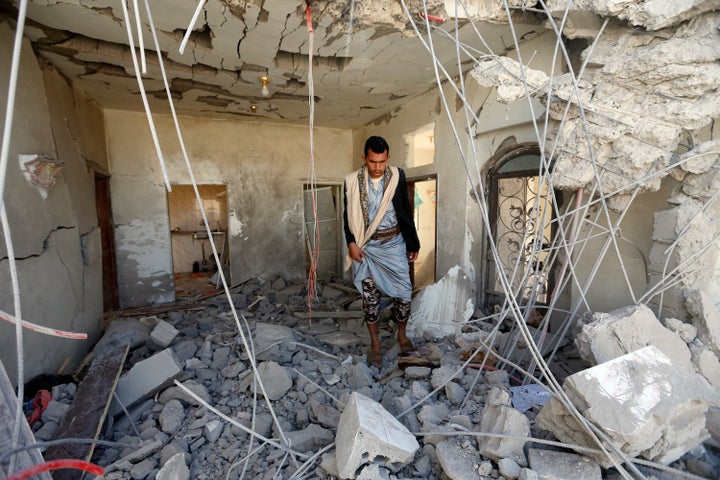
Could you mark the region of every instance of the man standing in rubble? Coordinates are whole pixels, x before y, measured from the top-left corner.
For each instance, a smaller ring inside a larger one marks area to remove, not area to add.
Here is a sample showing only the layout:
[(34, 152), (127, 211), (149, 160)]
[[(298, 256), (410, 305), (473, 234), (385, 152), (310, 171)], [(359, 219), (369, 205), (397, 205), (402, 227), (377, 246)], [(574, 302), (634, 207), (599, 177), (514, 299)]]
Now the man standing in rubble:
[(381, 293), (393, 299), (392, 315), (398, 325), (397, 338), (402, 354), (415, 349), (406, 335), (406, 327), (409, 316), (412, 288), (408, 264), (416, 260), (420, 245), (409, 201), (404, 170), (388, 165), (389, 155), (389, 145), (381, 136), (371, 136), (366, 140), (363, 159), (365, 163), (360, 169), (345, 177), (345, 198), (344, 227), (348, 251), (345, 268), (352, 268), (353, 282), (362, 295), (364, 318), (367, 323), (371, 342), (367, 362), (378, 367), (382, 367), (382, 355), (378, 333), (378, 321)]

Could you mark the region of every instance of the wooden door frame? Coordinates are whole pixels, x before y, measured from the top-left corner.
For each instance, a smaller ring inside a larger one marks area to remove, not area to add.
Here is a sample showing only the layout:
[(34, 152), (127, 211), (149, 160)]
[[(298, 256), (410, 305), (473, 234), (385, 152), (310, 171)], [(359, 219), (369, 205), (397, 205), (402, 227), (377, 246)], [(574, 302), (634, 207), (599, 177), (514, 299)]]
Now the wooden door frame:
[(103, 311), (110, 311), (118, 308), (119, 304), (117, 277), (116, 254), (114, 240), (114, 229), (112, 217), (112, 212), (110, 188), (110, 176), (94, 170), (94, 180), (96, 211), (101, 238), (102, 252), (102, 279), (103, 301)]

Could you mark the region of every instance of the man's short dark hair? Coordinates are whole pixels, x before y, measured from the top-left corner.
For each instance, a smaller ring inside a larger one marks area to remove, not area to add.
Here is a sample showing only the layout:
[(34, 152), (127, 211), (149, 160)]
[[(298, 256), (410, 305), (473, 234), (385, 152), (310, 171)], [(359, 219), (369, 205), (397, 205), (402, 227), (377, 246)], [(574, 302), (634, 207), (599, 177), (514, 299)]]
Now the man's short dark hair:
[(380, 154), (386, 151), (389, 155), (389, 146), (386, 140), (379, 136), (371, 136), (366, 140), (364, 148), (364, 156), (367, 156), (369, 151), (371, 150), (375, 153)]

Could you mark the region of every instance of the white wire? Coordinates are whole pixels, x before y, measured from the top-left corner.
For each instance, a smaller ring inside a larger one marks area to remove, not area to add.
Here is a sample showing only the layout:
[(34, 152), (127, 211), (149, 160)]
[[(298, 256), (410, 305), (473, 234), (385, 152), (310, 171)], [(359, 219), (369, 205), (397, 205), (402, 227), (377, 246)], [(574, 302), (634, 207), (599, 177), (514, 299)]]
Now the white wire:
[(193, 32), (194, 26), (201, 11), (207, 0), (200, 0), (197, 6), (193, 16), (187, 29), (183, 39), (179, 48), (179, 52), (181, 55), (183, 54), (192, 32)]
[(147, 73), (147, 68), (145, 55), (144, 40), (141, 23), (140, 12), (138, 5), (138, 0), (133, 0), (133, 6), (134, 14), (136, 22), (136, 27), (138, 35), (138, 45), (140, 52), (140, 58), (141, 70), (143, 75)]
[(120, 0), (123, 12), (129, 44), (132, 59), (135, 73), (148, 122), (156, 152), (160, 164), (163, 177), (168, 192), (172, 191), (164, 158), (155, 127), (154, 122), (147, 98), (139, 67), (131, 28), (129, 19), (129, 15), (126, 0)]

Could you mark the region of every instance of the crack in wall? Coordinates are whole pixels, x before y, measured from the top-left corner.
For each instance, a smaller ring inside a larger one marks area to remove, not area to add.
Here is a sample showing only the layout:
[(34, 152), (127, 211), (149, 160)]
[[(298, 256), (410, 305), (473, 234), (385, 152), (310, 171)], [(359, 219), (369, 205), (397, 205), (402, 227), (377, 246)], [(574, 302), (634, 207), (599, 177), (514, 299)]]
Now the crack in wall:
[[(55, 232), (63, 230), (72, 230), (78, 228), (75, 226), (59, 226), (51, 230), (50, 230), (42, 242), (42, 249), (40, 252), (27, 255), (23, 256), (16, 256), (15, 259), (16, 261), (20, 261), (32, 258), (38, 258), (44, 254), (50, 247), (49, 243), (51, 238)], [(0, 262), (8, 261), (8, 256), (3, 256), (5, 257), (0, 257)]]

